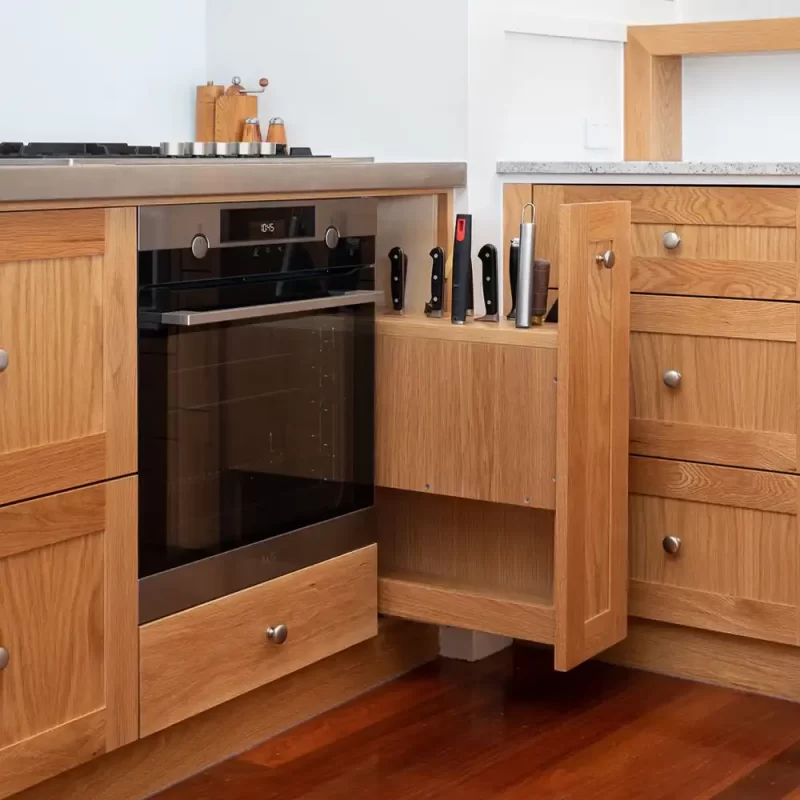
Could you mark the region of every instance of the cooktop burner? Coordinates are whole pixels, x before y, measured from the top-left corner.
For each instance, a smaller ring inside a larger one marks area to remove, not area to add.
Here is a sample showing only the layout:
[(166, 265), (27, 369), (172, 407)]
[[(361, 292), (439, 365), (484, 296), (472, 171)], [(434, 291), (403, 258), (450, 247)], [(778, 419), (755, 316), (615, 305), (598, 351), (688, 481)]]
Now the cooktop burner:
[[(22, 158), (26, 159), (47, 158), (138, 158), (169, 158), (174, 157), (161, 152), (160, 146), (146, 145), (130, 145), (126, 143), (69, 143), (35, 142), (28, 143), (16, 142), (0, 142), (0, 159)], [(329, 156), (314, 156), (310, 148), (278, 146), (277, 153), (258, 158), (325, 158)]]

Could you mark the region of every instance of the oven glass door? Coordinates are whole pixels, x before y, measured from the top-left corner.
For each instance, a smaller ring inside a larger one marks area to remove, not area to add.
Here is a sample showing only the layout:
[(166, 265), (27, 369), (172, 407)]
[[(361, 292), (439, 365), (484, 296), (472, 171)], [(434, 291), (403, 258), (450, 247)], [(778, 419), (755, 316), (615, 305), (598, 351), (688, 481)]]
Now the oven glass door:
[(144, 578), (370, 507), (373, 503), (374, 304), (370, 302), (304, 312), (187, 327), (179, 325), (140, 325), (139, 362), (140, 578)]

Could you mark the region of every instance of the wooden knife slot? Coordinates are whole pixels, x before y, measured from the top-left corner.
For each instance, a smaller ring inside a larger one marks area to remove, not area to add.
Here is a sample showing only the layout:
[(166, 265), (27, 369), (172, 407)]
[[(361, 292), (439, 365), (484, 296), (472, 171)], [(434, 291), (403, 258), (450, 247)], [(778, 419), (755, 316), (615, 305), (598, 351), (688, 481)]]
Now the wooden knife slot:
[[(490, 632), (554, 645), (556, 669), (568, 669), (623, 639), (627, 631), (627, 501), (630, 305), (630, 203), (565, 204), (559, 211), (559, 323), (523, 330), (508, 322), (453, 325), (449, 319), (388, 315), (378, 319), (376, 350), (376, 475), (379, 524), (379, 610), (410, 619)], [(602, 254), (614, 250), (610, 269)]]

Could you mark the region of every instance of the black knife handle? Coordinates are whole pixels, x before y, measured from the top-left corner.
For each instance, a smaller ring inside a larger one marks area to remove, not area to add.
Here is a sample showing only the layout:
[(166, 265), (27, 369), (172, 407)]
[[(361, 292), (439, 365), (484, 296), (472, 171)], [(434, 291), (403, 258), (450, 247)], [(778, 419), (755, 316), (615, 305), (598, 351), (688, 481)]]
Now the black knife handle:
[(390, 269), (390, 278), (392, 305), (394, 311), (402, 311), (404, 307), (405, 289), (405, 284), (407, 272), (407, 257), (401, 247), (394, 247), (389, 251)]
[(478, 257), (482, 263), (482, 283), (486, 315), (498, 314), (499, 302), (497, 276), (498, 269), (497, 264), (497, 251), (494, 245), (490, 244), (485, 244), (479, 252)]
[(443, 303), (445, 267), (445, 256), (443, 248), (439, 247), (434, 247), (429, 254), (432, 260), (431, 279), (431, 299), (428, 307), (430, 311), (442, 311), (444, 303)]
[(472, 231), (472, 215), (457, 215), (453, 252), (451, 321), (456, 324), (462, 324), (466, 321), (467, 311), (470, 306), (472, 279), (471, 261)]
[(519, 239), (512, 239), (509, 254), (509, 276), (511, 295), (511, 309), (507, 315), (507, 319), (512, 320), (516, 318), (517, 286), (519, 270), (519, 258), (520, 252), (519, 243)]

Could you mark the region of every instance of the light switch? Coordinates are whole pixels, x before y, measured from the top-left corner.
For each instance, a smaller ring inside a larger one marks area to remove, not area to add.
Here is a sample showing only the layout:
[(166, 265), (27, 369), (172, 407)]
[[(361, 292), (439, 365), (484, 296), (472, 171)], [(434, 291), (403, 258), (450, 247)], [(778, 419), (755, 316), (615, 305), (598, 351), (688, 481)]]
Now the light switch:
[(607, 122), (589, 118), (585, 119), (584, 145), (586, 149), (593, 150), (606, 150), (611, 149), (612, 145), (611, 138), (611, 125)]

